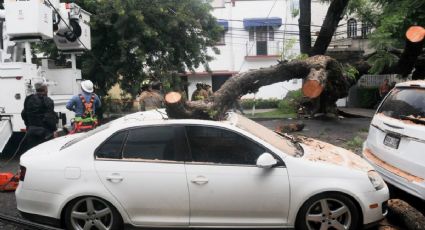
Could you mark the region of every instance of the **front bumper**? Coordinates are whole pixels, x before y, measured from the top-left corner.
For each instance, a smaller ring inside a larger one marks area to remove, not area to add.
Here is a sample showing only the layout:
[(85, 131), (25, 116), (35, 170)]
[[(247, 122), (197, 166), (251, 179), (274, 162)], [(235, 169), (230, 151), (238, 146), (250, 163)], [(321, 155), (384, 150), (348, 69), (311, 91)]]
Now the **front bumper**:
[[(384, 218), (387, 214), (387, 202), (389, 198), (389, 191), (387, 186), (385, 186), (385, 187), (377, 191), (369, 192), (361, 194), (360, 198), (364, 206), (362, 207), (363, 213), (363, 222), (365, 226), (370, 226), (378, 222)], [(371, 207), (372, 204), (377, 204), (377, 206)]]
[(376, 157), (371, 150), (365, 148), (363, 151), (363, 157), (378, 171), (385, 181), (406, 192), (421, 199), (425, 200), (425, 181), (424, 179), (408, 173), (395, 167)]

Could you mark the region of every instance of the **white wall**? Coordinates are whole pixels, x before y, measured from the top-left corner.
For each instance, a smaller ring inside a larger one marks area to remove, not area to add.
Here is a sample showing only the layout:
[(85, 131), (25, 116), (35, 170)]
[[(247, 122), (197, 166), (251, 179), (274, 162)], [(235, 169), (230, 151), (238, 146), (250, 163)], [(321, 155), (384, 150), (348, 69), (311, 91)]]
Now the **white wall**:
[[(299, 3), (298, 0), (243, 0), (235, 1), (235, 6), (228, 0), (215, 0), (212, 5), (216, 7), (212, 13), (217, 19), (227, 20), (229, 24), (229, 28), (225, 36), (225, 45), (217, 46), (221, 53), (215, 56), (211, 50), (210, 54), (216, 58), (208, 64), (210, 68), (213, 72), (221, 72), (225, 71), (238, 73), (269, 66), (277, 64), (277, 60), (282, 57), (251, 58), (246, 60), (247, 51), (251, 50), (252, 46), (249, 43), (249, 31), (243, 27), (243, 19), (250, 18), (258, 18), (277, 17), (282, 18), (282, 26), (275, 28), (274, 40), (279, 43), (281, 52), (278, 54), (285, 54), (286, 58), (290, 55), (295, 55), (299, 54), (299, 48), (298, 21), (299, 15), (293, 18), (291, 12), (294, 7), (298, 8)], [(281, 98), (285, 96), (288, 90), (295, 90), (301, 88), (301, 80), (297, 80), (295, 84), (292, 81), (275, 84), (261, 88), (255, 97), (259, 98)], [(312, 1), (312, 25), (311, 29), (312, 33), (320, 31), (320, 27), (326, 15), (328, 5), (324, 4), (319, 1)], [(344, 45), (346, 43), (347, 27), (346, 22), (350, 17), (346, 17), (341, 21), (337, 31), (338, 35), (334, 36), (333, 44), (340, 44)], [(194, 92), (196, 81), (207, 81), (211, 82), (211, 76), (203, 76), (199, 77), (189, 76), (188, 80), (191, 84), (189, 87), (189, 93)], [(295, 40), (295, 44), (287, 50), (283, 50), (284, 44), (291, 40)], [(196, 70), (196, 72), (205, 72), (205, 68), (201, 67)], [(361, 23), (358, 21), (358, 35), (360, 35)], [(245, 95), (244, 98), (251, 98), (255, 95)], [(312, 38), (313, 45), (316, 38), (313, 34)]]

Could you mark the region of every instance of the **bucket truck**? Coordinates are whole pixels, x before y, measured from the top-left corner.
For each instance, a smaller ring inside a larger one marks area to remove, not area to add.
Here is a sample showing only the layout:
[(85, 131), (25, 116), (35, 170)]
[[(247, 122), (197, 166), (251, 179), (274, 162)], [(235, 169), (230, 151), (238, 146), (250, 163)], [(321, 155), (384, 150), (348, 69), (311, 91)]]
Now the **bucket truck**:
[[(4, 10), (0, 10), (0, 120), (0, 156), (12, 136), (24, 132), (26, 128), (20, 114), (23, 108), (24, 98), (34, 92), (34, 84), (38, 82), (45, 82), (48, 86), (49, 97), (53, 100), (60, 119), (59, 128), (68, 125), (74, 114), (65, 108), (66, 102), (74, 95), (80, 92), (79, 82), (81, 78), (81, 70), (76, 68), (76, 55), (91, 49), (90, 23), (90, 14), (74, 3), (61, 3), (57, 0), (9, 0), (4, 2)], [(53, 40), (59, 51), (68, 55), (71, 63), (71, 68), (64, 68), (56, 66), (47, 59), (42, 59), (41, 65), (33, 64), (32, 59), (31, 45), (43, 40)]]

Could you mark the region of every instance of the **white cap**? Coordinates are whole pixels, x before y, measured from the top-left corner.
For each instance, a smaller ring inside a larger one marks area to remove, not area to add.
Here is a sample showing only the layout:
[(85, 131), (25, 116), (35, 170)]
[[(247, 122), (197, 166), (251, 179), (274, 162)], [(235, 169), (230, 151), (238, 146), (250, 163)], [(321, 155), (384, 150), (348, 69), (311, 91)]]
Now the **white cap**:
[(81, 82), (81, 84), (82, 90), (88, 93), (92, 93), (93, 91), (93, 83), (89, 80), (85, 80)]

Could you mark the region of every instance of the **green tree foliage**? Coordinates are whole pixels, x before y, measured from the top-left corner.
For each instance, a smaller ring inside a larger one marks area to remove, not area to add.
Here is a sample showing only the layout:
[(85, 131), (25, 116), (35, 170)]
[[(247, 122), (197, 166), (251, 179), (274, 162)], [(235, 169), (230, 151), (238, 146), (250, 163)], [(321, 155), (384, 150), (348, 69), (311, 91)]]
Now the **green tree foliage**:
[[(211, 6), (206, 1), (192, 0), (164, 0), (158, 1), (136, 0), (81, 0), (75, 2), (92, 14), (91, 21), (92, 51), (84, 53), (78, 60), (84, 77), (93, 80), (99, 89), (99, 94), (104, 95), (111, 86), (118, 82), (125, 91), (135, 95), (142, 80), (153, 75), (161, 79), (165, 78), (169, 79), (175, 73), (194, 69), (212, 59), (207, 54), (207, 49), (211, 48), (217, 52), (214, 46), (219, 39), (222, 29), (216, 22), (215, 18), (210, 14)], [(54, 49), (43, 45), (41, 50), (49, 52), (57, 61), (60, 57)]]
[(425, 26), (425, 0), (351, 0), (349, 10), (357, 14), (360, 19), (364, 22), (368, 22), (375, 27), (375, 29), (370, 36), (371, 46), (377, 50), (376, 54), (368, 60), (373, 67), (370, 72), (375, 73), (379, 73), (385, 68), (390, 66), (397, 61), (397, 57), (390, 52), (393, 49), (404, 49), (405, 33), (410, 26), (415, 25)]

